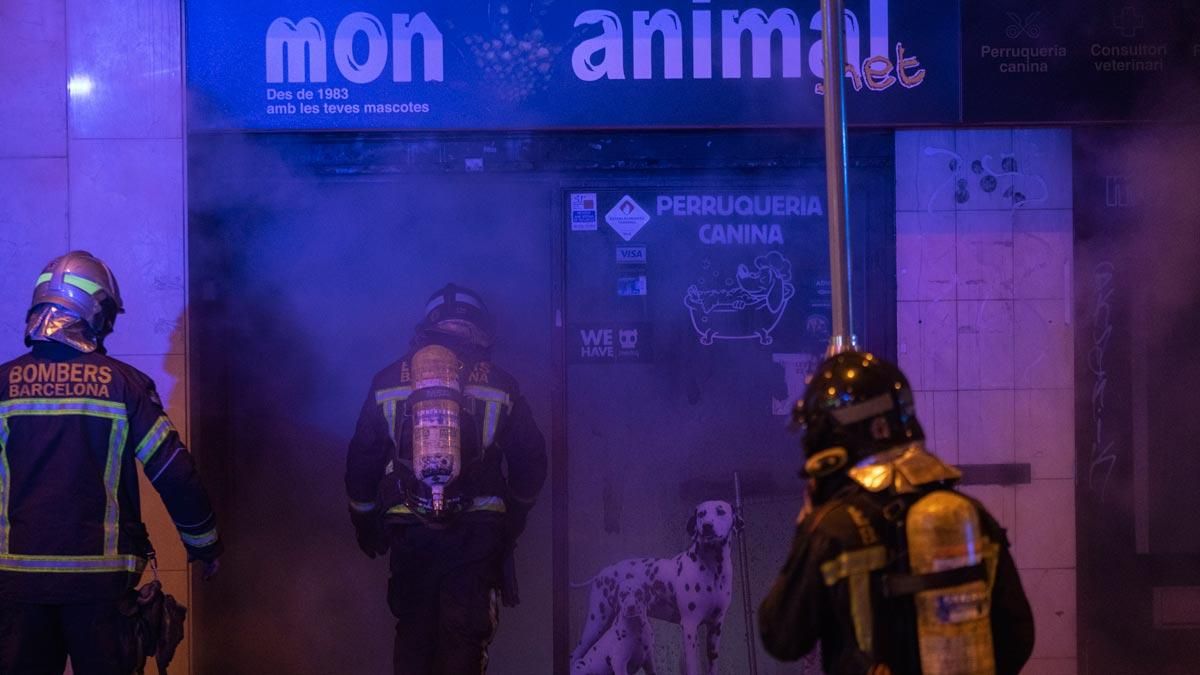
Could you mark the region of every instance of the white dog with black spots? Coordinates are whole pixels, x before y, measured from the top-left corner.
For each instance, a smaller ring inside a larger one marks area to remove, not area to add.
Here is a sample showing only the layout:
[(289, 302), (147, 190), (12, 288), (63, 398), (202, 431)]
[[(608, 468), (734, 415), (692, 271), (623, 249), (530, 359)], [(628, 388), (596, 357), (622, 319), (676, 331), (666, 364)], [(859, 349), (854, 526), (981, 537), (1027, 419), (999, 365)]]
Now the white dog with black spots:
[(622, 590), (619, 594), (620, 611), (617, 617), (594, 644), (578, 659), (572, 662), (571, 675), (632, 675), (642, 669), (646, 675), (656, 675), (653, 658), (654, 644), (654, 634), (647, 615), (645, 599), (640, 591)]
[(716, 675), (719, 641), (723, 620), (731, 601), (733, 580), (730, 541), (735, 528), (735, 513), (726, 501), (706, 501), (697, 505), (687, 524), (691, 542), (688, 548), (674, 557), (662, 559), (645, 558), (624, 560), (604, 568), (595, 577), (574, 586), (591, 585), (587, 617), (579, 644), (572, 654), (572, 664), (581, 661), (613, 625), (624, 602), (631, 598), (643, 600), (647, 616), (681, 625), (683, 641), (680, 665), (681, 675), (701, 675), (698, 640), (700, 626), (706, 627), (707, 675)]

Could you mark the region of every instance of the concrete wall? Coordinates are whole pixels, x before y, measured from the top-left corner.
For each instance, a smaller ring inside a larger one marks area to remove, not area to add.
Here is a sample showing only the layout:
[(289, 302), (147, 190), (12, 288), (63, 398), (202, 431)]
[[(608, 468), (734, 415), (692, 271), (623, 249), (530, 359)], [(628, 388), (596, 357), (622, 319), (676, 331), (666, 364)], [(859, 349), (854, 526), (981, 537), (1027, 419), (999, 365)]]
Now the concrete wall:
[(1074, 401), (1071, 289), (1072, 237), (1072, 175), (1070, 131), (1053, 129), (901, 131), (896, 136), (897, 205), (898, 353), (917, 393), (917, 409), (934, 451), (950, 462), (964, 464), (1030, 464), (1032, 481), (1026, 485), (976, 485), (967, 490), (982, 501), (1005, 527), (1035, 615), (1038, 640), (1027, 673), (1070, 674), (1076, 673)]
[[(180, 3), (166, 0), (6, 0), (0, 4), (0, 23), (5, 35), (0, 48), (0, 361), (22, 353), (23, 318), (36, 276), (49, 258), (75, 248), (90, 250), (110, 264), (118, 278), (127, 308), (109, 341), (110, 353), (154, 377), (174, 424), (187, 436), (185, 283), (186, 279), (181, 31)], [(143, 477), (144, 515), (159, 555), (160, 573), (168, 592), (188, 604), (189, 584), (185, 554), (167, 514)], [(189, 646), (186, 640), (172, 667), (172, 673), (189, 673)]]

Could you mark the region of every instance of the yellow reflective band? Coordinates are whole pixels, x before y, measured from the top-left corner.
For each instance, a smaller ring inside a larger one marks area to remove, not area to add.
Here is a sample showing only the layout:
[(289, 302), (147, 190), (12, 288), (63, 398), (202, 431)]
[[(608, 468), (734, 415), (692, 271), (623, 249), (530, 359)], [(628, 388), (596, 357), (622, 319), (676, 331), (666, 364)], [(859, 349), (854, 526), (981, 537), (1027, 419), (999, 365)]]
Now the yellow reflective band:
[(497, 427), (499, 415), (499, 404), (492, 401), (485, 402), (485, 416), (482, 433), (483, 448), (489, 448), (494, 439)]
[(113, 419), (125, 419), (125, 405), (121, 402), (88, 398), (18, 398), (0, 402), (0, 417), (11, 417), (25, 415), (80, 415)]
[(7, 553), (9, 544), (9, 511), (10, 481), (10, 472), (7, 455), (7, 443), (9, 435), (9, 430), (6, 419), (0, 418), (0, 554)]
[(217, 530), (214, 528), (199, 535), (192, 535), (180, 533), (181, 539), (186, 545), (196, 548), (202, 548), (210, 545), (216, 542), (218, 538)]
[(396, 416), (398, 400), (388, 400), (383, 405), (383, 410), (388, 431), (389, 436), (394, 443), (398, 444), (399, 440), (399, 433), (396, 427)]
[(482, 497), (476, 498), (472, 501), (472, 505), (466, 510), (473, 511), (486, 511), (503, 513), (506, 512), (506, 505), (502, 498), (494, 496)]
[(509, 395), (503, 390), (491, 387), (479, 385), (468, 385), (464, 391), (465, 395), (482, 400), (491, 401), (505, 405), (511, 405), (511, 401)]
[[(124, 403), (101, 399), (81, 398), (21, 398), (0, 402), (0, 421), (4, 422), (5, 441), (8, 435), (7, 418), (21, 416), (46, 416), (77, 415), (111, 420), (109, 443), (103, 479), (106, 493), (104, 521), (104, 555), (109, 556), (115, 555), (118, 548), (119, 516), (119, 486), (121, 470), (121, 457), (127, 438), (127, 420)], [(0, 554), (8, 553), (8, 520), (7, 516), (9, 495), (7, 457), (5, 456), (0, 479), (0, 513)]]
[(396, 422), (398, 405), (410, 397), (414, 388), (410, 386), (400, 386), (375, 391), (375, 400), (383, 409), (389, 436), (394, 443), (399, 443), (399, 432), (396, 428)]
[(857, 644), (860, 650), (870, 654), (873, 649), (873, 617), (870, 590), (870, 574), (885, 567), (887, 561), (886, 550), (883, 546), (877, 545), (868, 548), (848, 551), (820, 565), (826, 586), (832, 586), (844, 578), (849, 582), (850, 609)]
[[(72, 274), (68, 273), (63, 276), (64, 282), (80, 289), (90, 295), (94, 294), (102, 288), (100, 285), (88, 279)], [(38, 277), (35, 285), (40, 285), (50, 281), (53, 277), (52, 273), (47, 272), (42, 274)]]
[(144, 465), (148, 463), (157, 452), (173, 428), (167, 416), (160, 416), (135, 449), (135, 456)]
[(501, 406), (511, 407), (512, 403), (509, 394), (503, 390), (479, 385), (468, 385), (463, 393), (467, 396), (484, 402), (484, 418), (481, 431), (483, 448), (489, 447), (494, 440), (501, 410)]
[(64, 275), (64, 281), (69, 284), (81, 289), (90, 295), (94, 294), (101, 289), (101, 286), (90, 280), (73, 274), (68, 273)]
[(381, 404), (386, 401), (391, 400), (404, 400), (411, 396), (413, 390), (412, 386), (401, 386), (378, 390), (375, 393), (376, 402)]
[[(470, 505), (462, 510), (462, 512), (487, 512), (506, 513), (506, 506), (502, 498), (494, 496), (488, 497), (478, 497), (473, 499)], [(386, 513), (390, 515), (408, 515), (427, 514), (429, 510), (417, 510), (412, 508), (406, 504), (399, 504), (388, 509)]]
[(118, 490), (122, 468), (121, 456), (126, 443), (127, 435), (126, 420), (113, 420), (110, 431), (109, 449), (104, 476), (106, 495), (106, 505), (104, 523), (105, 538), (104, 543), (104, 556), (113, 556), (117, 554), (118, 546), (119, 518), (120, 511)]
[(35, 573), (100, 573), (123, 572), (140, 574), (146, 565), (145, 559), (133, 555), (91, 556), (65, 556), (0, 554), (0, 571)]

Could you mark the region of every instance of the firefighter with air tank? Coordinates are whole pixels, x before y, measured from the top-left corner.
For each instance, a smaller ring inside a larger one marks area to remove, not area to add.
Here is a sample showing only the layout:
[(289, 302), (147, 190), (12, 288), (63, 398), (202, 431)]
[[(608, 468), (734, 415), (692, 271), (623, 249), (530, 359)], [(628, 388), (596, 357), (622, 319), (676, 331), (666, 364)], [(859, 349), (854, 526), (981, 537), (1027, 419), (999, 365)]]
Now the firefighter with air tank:
[(390, 551), (389, 605), (397, 620), (393, 663), (397, 675), (478, 675), (486, 670), (488, 647), (497, 625), (500, 601), (508, 607), (518, 603), (512, 561), (512, 549), (547, 475), (545, 441), (513, 377), (491, 362), (494, 322), (479, 294), (451, 283), (430, 296), (408, 354), (375, 375), (348, 451), (346, 484), (359, 545), (371, 557)]
[(885, 675), (981, 675), (1018, 673), (1031, 654), (1034, 638), (1033, 619), (1002, 528), (978, 502), (953, 490), (962, 473), (925, 451), (909, 383), (898, 368), (870, 354), (847, 351), (826, 359), (814, 372), (792, 418), (804, 432), (804, 475), (808, 480), (808, 504), (800, 515), (789, 558), (759, 610), (760, 633), (768, 652), (782, 660), (798, 660), (820, 643), (823, 668), (827, 673)]

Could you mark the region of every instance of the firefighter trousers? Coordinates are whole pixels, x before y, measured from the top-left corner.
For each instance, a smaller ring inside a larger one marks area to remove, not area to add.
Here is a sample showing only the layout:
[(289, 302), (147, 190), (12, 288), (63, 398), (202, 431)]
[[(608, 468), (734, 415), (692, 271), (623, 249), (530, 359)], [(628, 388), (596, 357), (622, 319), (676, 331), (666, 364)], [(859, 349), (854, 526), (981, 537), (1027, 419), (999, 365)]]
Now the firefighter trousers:
[(69, 655), (74, 675), (129, 675), (134, 667), (124, 649), (129, 620), (120, 613), (118, 601), (77, 604), (37, 604), (0, 601), (0, 675), (62, 675)]
[(451, 524), (444, 529), (434, 529), (421, 525), (395, 525), (388, 527), (391, 552), (388, 599), (390, 608), (397, 621), (394, 648), (394, 675), (479, 675), (486, 672), (488, 647), (498, 625), (500, 569), (505, 542), (502, 524), (495, 521), (465, 521)]

